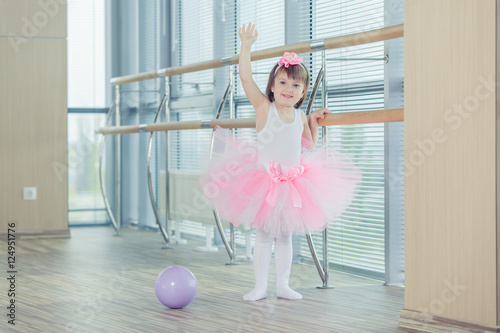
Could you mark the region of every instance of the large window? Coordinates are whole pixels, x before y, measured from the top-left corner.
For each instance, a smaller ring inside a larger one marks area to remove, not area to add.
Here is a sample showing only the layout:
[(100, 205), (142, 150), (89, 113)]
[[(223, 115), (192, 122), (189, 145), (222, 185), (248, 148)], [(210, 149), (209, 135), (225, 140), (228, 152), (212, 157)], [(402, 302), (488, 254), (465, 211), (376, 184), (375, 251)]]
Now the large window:
[(107, 223), (108, 219), (105, 211), (99, 183), (99, 138), (94, 132), (103, 125), (107, 110), (106, 93), (107, 87), (105, 65), (105, 0), (70, 0), (68, 4), (68, 149), (68, 197), (69, 221), (70, 225)]

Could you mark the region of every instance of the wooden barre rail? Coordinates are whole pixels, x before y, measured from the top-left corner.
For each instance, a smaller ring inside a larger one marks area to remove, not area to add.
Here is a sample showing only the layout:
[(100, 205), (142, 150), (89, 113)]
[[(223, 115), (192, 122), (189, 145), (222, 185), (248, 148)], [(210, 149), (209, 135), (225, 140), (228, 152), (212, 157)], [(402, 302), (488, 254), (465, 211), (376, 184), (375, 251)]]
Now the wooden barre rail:
[[(307, 41), (271, 48), (255, 51), (251, 53), (251, 60), (253, 61), (282, 56), (284, 52), (306, 53), (320, 49), (330, 49), (346, 47), (371, 43), (405, 36), (404, 35), (404, 24), (392, 26), (368, 31), (347, 35), (329, 38), (319, 41)], [(110, 82), (114, 85), (119, 85), (152, 79), (162, 76), (170, 76), (222, 67), (226, 65), (235, 64), (239, 64), (239, 53), (229, 58), (220, 58), (199, 63), (167, 68), (158, 70), (131, 75), (112, 78)], [(321, 46), (317, 46), (319, 42)]]
[[(156, 123), (144, 125), (133, 125), (125, 126), (105, 127), (100, 129), (99, 133), (107, 135), (125, 134), (138, 133), (142, 131), (153, 132), (160, 131), (183, 130), (191, 129), (212, 128), (219, 126), (223, 128), (255, 128), (255, 118), (243, 118), (241, 119), (220, 119), (208, 121), (189, 121), (166, 123)], [(367, 111), (362, 111), (327, 114), (325, 119), (319, 121), (320, 126), (355, 124), (358, 124), (396, 122), (400, 122), (404, 121), (404, 109), (401, 108), (397, 109), (390, 109)]]

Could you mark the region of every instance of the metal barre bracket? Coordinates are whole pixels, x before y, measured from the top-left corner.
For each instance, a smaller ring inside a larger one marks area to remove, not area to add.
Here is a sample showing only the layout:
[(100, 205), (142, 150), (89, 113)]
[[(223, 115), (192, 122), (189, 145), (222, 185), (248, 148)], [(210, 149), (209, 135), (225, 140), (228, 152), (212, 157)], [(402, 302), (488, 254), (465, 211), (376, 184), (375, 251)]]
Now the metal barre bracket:
[(139, 124), (138, 126), (139, 132), (147, 132), (147, 128), (148, 124)]
[(201, 121), (200, 123), (200, 127), (203, 128), (211, 128), (210, 123), (212, 122), (210, 121)]
[(321, 50), (325, 49), (325, 40), (323, 39), (324, 40), (315, 41), (311, 42), (310, 47), (310, 49), (314, 51)]
[(221, 63), (223, 66), (232, 65), (232, 57), (223, 57), (225, 58), (221, 58)]

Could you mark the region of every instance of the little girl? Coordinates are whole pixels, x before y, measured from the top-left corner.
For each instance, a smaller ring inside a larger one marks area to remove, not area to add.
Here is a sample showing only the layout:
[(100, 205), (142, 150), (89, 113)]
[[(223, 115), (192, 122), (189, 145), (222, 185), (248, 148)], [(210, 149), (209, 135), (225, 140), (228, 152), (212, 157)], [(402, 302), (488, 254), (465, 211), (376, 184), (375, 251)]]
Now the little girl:
[(309, 84), (309, 72), (295, 53), (286, 53), (271, 70), (265, 95), (262, 93), (252, 78), (250, 53), (252, 44), (257, 40), (258, 33), (252, 23), (239, 29), (241, 48), (239, 62), (239, 73), (244, 90), (256, 113), (257, 144), (242, 142), (229, 135), (224, 136), (224, 130), (216, 129), (216, 137), (225, 141), (225, 150), (212, 158), (206, 175), (202, 176), (201, 181), (205, 194), (220, 214), (237, 226), (244, 224), (257, 229), (253, 256), (255, 279), (255, 288), (242, 298), (247, 301), (256, 301), (266, 298), (268, 270), (270, 265), (273, 241), (275, 244), (275, 256), (277, 283), (277, 297), (294, 300), (302, 299), (302, 295), (288, 287), (292, 261), (292, 233), (307, 233), (321, 231), (328, 227), (328, 220), (339, 215), (350, 203), (360, 178), (351, 162), (340, 160), (341, 155), (325, 148), (318, 152), (302, 152), (302, 146), (311, 151), (318, 141), (318, 120), (323, 119), (330, 110), (322, 109), (312, 112), (309, 118), (299, 109), (305, 98)]

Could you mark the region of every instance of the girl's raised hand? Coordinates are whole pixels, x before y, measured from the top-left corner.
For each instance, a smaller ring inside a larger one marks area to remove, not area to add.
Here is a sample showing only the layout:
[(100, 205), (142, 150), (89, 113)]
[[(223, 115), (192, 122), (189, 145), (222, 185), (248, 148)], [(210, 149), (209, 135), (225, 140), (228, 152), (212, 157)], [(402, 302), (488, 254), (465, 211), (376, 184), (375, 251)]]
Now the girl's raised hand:
[(238, 33), (242, 43), (246, 43), (246, 42), (250, 43), (250, 45), (254, 43), (257, 39), (258, 37), (258, 33), (256, 29), (255, 28), (255, 24), (249, 23), (247, 27), (245, 27), (245, 23), (238, 31)]

